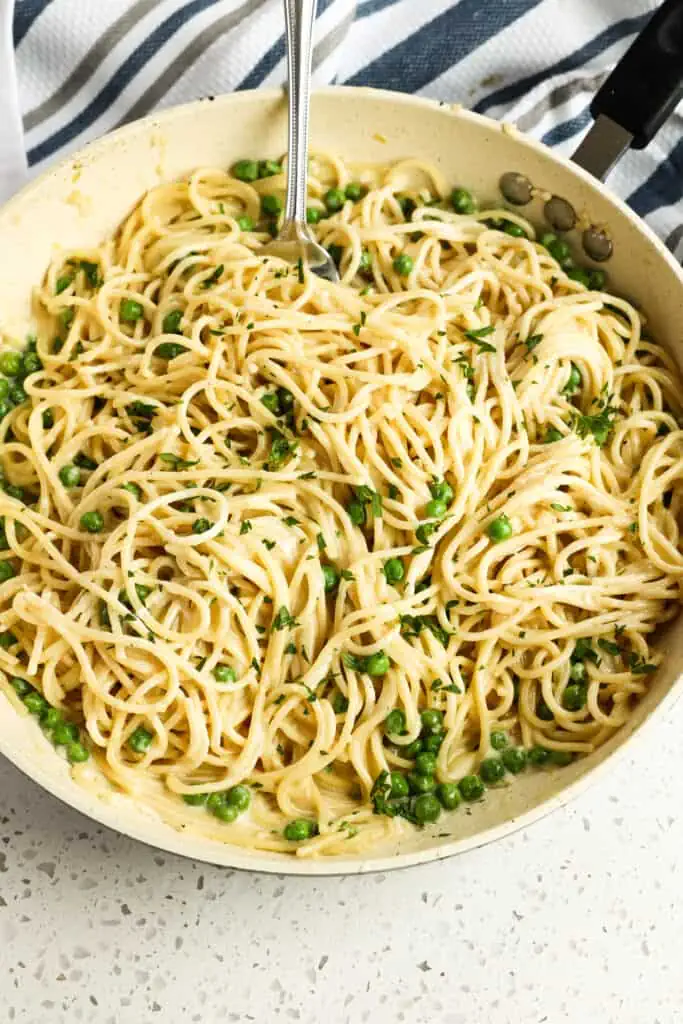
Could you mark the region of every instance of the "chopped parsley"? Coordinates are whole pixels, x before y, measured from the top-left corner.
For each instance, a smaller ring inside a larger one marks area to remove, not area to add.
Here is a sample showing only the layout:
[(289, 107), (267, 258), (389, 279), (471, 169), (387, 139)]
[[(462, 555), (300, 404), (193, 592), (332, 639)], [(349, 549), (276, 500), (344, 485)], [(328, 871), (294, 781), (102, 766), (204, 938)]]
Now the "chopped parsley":
[(482, 340), (494, 333), (495, 329), (492, 325), (478, 329), (465, 331), (465, 337), (470, 341), (474, 342), (478, 347), (481, 353), (485, 353), (489, 352), (494, 353), (498, 350), (488, 342)]
[(298, 621), (292, 616), (286, 606), (282, 605), (279, 609), (272, 622), (272, 631), (280, 631), (286, 628), (293, 628), (299, 625)]
[(579, 436), (583, 438), (592, 435), (596, 445), (602, 447), (607, 441), (614, 424), (614, 420), (618, 413), (617, 409), (610, 404), (611, 396), (604, 400), (600, 413), (585, 415), (580, 414), (575, 418), (573, 426)]
[(166, 463), (174, 470), (184, 470), (199, 464), (199, 460), (186, 460), (172, 453), (162, 452), (159, 456), (160, 460)]

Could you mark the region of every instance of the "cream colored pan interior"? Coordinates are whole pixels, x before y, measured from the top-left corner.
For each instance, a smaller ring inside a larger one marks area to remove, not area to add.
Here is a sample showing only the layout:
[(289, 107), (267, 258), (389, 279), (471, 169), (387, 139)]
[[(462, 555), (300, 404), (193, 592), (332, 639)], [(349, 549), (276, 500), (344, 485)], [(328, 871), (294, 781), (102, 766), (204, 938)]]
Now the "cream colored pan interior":
[[(286, 105), (280, 92), (258, 91), (199, 102), (132, 125), (96, 143), (25, 189), (0, 212), (0, 331), (21, 339), (28, 330), (30, 291), (42, 277), (56, 246), (95, 246), (118, 225), (146, 190), (201, 165), (226, 166), (247, 154), (258, 158), (283, 154), (286, 137)], [(437, 103), (370, 89), (336, 88), (317, 93), (312, 104), (312, 148), (335, 152), (347, 159), (381, 163), (414, 155), (436, 163), (449, 181), (466, 186), (482, 197), (497, 197), (499, 176), (506, 171), (523, 171), (539, 189), (565, 197), (593, 224), (607, 226), (615, 244), (609, 267), (611, 285), (646, 311), (654, 334), (683, 365), (683, 274), (666, 250), (625, 206), (585, 173), (508, 127)], [(178, 832), (123, 796), (96, 797), (73, 783), (68, 767), (43, 736), (34, 719), (20, 715), (0, 696), (0, 751), (46, 790), (103, 824), (158, 847), (217, 864), (268, 871), (318, 875), (382, 870), (443, 858), (501, 836), (536, 819), (570, 798), (623, 748), (636, 729), (656, 711), (665, 714), (679, 690), (683, 661), (683, 618), (670, 627), (662, 642), (667, 656), (648, 693), (623, 730), (591, 756), (559, 771), (526, 774), (467, 813), (443, 818), (437, 826), (414, 832), (398, 845), (377, 848), (371, 856), (313, 861), (248, 851)], [(523, 212), (532, 220), (540, 220), (540, 208)]]

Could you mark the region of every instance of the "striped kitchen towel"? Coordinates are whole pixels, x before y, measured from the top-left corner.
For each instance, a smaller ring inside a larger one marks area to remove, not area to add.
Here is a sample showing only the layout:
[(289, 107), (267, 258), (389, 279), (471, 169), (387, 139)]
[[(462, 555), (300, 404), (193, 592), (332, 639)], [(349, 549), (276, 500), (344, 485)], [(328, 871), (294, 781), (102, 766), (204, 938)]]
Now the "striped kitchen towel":
[[(5, 60), (7, 82), (0, 84), (5, 141), (0, 161), (18, 153), (31, 174), (118, 125), (157, 109), (211, 94), (283, 83), (285, 70), (281, 0), (16, 0), (14, 15), (15, 64)], [(589, 123), (588, 105), (593, 92), (656, 7), (656, 0), (422, 0), (320, 0), (314, 63), (316, 81), (378, 86), (458, 102), (488, 115), (516, 121), (519, 126), (567, 155), (572, 152)], [(675, 249), (683, 250), (680, 201), (683, 187), (683, 136), (678, 112), (646, 152), (628, 154), (611, 179), (610, 184)], [(12, 0), (0, 0), (6, 20), (11, 20)]]

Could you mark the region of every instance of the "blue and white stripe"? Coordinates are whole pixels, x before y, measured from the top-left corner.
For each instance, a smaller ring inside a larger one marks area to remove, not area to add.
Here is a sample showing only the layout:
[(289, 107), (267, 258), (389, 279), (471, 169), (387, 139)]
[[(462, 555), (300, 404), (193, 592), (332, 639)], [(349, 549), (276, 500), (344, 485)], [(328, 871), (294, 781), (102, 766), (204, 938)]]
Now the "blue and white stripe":
[[(492, 116), (508, 118), (563, 153), (570, 153), (589, 123), (589, 100), (608, 68), (618, 59), (657, 4), (657, 0), (495, 0), (320, 0), (315, 61), (315, 81), (373, 85), (458, 102)], [(204, 95), (282, 83), (285, 75), (282, 0), (16, 0), (15, 29), (16, 65), (28, 160), (33, 173), (114, 127), (157, 108), (181, 103)], [(610, 182), (673, 248), (683, 248), (680, 209), (683, 187), (682, 120), (679, 112), (646, 152), (628, 154)]]

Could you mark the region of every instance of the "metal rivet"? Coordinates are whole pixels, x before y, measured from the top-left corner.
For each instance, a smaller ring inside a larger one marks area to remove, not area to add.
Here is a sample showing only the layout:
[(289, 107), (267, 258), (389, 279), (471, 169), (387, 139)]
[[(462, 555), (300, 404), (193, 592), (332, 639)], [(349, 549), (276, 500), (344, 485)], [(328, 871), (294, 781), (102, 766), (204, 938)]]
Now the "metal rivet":
[(544, 208), (545, 216), (549, 224), (558, 231), (565, 232), (569, 231), (575, 226), (577, 218), (574, 208), (566, 199), (558, 196), (553, 196), (546, 203)]
[(533, 196), (533, 186), (531, 181), (524, 175), (518, 172), (507, 172), (501, 176), (499, 183), (500, 190), (505, 199), (512, 204), (522, 206), (528, 204), (531, 200)]
[(589, 257), (597, 262), (603, 262), (609, 259), (613, 253), (613, 244), (612, 240), (604, 230), (594, 227), (590, 227), (583, 232), (582, 241), (584, 250)]

